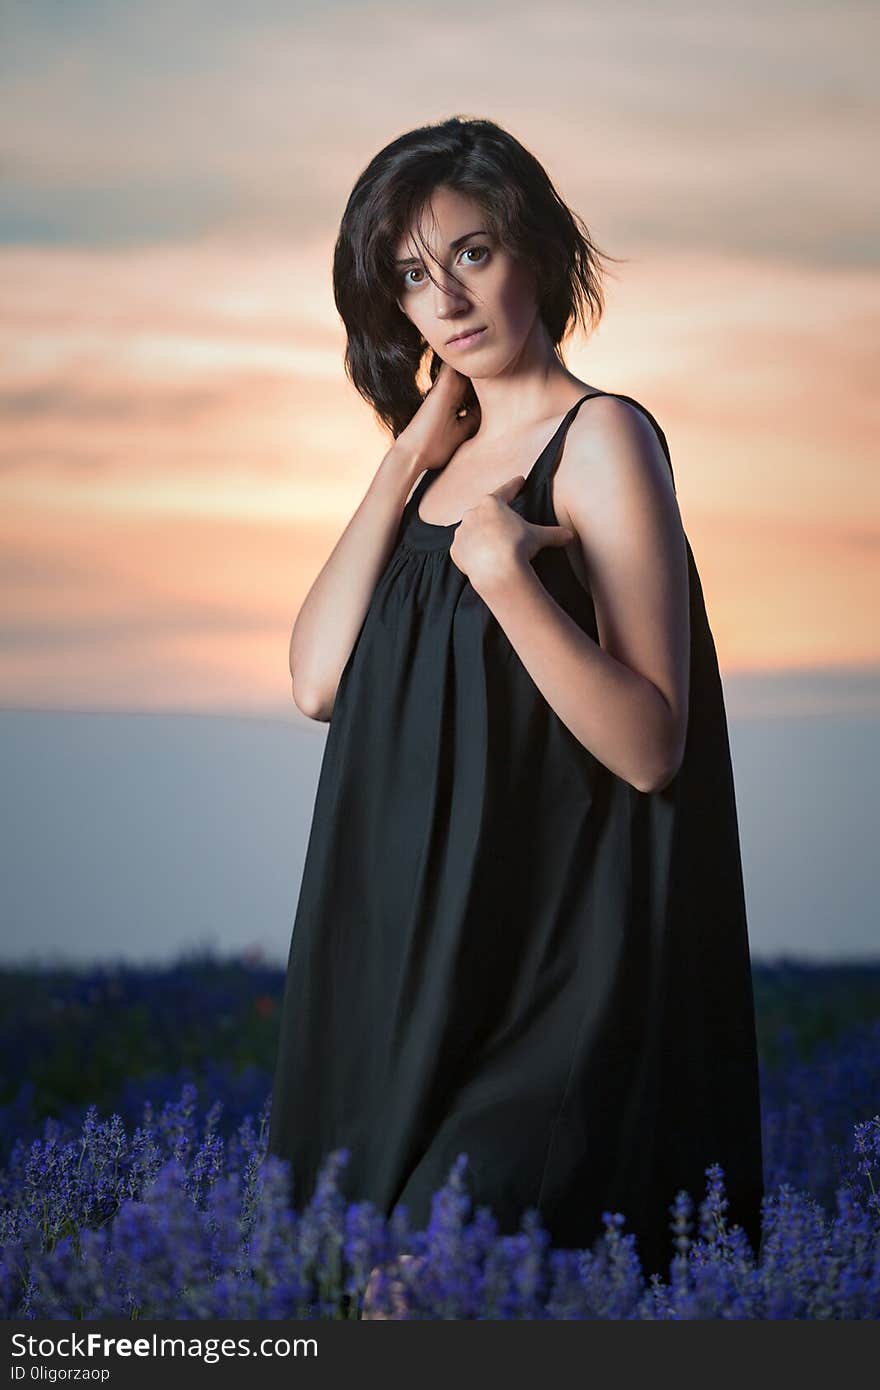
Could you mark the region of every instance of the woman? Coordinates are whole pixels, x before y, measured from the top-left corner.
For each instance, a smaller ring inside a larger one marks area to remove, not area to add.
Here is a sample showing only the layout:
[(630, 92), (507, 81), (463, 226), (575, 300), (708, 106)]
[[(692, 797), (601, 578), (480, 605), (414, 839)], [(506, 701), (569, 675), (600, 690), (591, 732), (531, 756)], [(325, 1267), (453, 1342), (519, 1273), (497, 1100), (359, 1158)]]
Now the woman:
[[(753, 998), (734, 791), (722, 688), (698, 573), (681, 523), (666, 438), (652, 415), (631, 397), (592, 388), (564, 366), (559, 344), (578, 320), (596, 322), (603, 308), (596, 249), (535, 158), (491, 121), (453, 119), (407, 133), (379, 152), (356, 182), (334, 253), (334, 295), (348, 334), (346, 371), (394, 436), (364, 498), (303, 604), (290, 643), (294, 699), (303, 712), (330, 723), (291, 945), (268, 1149), (292, 1162), (294, 1203), (305, 1206), (326, 1153), (348, 1148), (344, 1187), (351, 1200), (371, 1199), (387, 1215), (401, 1202), (418, 1228), (430, 1219), (430, 1199), (463, 1151), (474, 1204), (491, 1206), (501, 1232), (516, 1232), (524, 1208), (536, 1207), (555, 1247), (584, 1248), (601, 1232), (603, 1210), (623, 1212), (647, 1273), (668, 1274), (670, 1205), (682, 1187), (701, 1199), (710, 1162), (723, 1165), (730, 1210), (758, 1250), (763, 1182)], [(427, 356), (433, 385), (424, 396), (416, 380)]]

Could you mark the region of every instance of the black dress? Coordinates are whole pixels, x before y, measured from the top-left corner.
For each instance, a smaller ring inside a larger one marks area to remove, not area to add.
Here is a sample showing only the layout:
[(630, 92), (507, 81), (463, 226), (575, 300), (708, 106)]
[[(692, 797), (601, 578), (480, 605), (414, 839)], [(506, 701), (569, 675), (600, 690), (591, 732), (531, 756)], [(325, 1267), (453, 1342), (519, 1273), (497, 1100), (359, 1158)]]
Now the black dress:
[[(516, 1232), (523, 1209), (535, 1205), (555, 1247), (583, 1248), (601, 1233), (604, 1210), (621, 1211), (637, 1237), (644, 1271), (668, 1274), (670, 1205), (681, 1187), (701, 1201), (710, 1162), (724, 1167), (731, 1222), (738, 1222), (758, 1249), (763, 1178), (755, 1020), (736, 808), (722, 686), (698, 573), (687, 543), (691, 623), (689, 723), (683, 765), (666, 790), (644, 794), (613, 773), (578, 741), (541, 695), (496, 619), (448, 554), (456, 527), (422, 521), (417, 507), (435, 473), (428, 471), (408, 499), (393, 548), (340, 681), (326, 742), (289, 956), (268, 1148), (291, 1161), (295, 1207), (307, 1204), (323, 1155), (340, 1146), (350, 1150), (342, 1188), (349, 1200), (371, 1199), (386, 1215), (401, 1201), (419, 1229), (430, 1220), (430, 1199), (464, 1151), (472, 1199), (493, 1208), (501, 1234)], [(562, 548), (546, 547), (533, 557), (534, 570), (557, 603), (598, 642), (595, 609)], [(565, 433), (586, 395), (568, 411), (510, 505), (533, 523), (556, 524), (550, 487)], [(669, 461), (666, 438), (650, 411), (623, 395), (652, 421)]]

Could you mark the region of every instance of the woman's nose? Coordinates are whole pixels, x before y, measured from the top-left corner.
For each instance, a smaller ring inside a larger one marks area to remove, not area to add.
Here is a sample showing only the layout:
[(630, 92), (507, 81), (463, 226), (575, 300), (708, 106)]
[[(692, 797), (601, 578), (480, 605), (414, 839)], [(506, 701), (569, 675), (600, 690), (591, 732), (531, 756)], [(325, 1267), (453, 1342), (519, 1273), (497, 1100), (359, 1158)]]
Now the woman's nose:
[(444, 283), (442, 276), (434, 286), (434, 300), (436, 313), (441, 316), (451, 310), (467, 303), (466, 296), (460, 286), (452, 281)]

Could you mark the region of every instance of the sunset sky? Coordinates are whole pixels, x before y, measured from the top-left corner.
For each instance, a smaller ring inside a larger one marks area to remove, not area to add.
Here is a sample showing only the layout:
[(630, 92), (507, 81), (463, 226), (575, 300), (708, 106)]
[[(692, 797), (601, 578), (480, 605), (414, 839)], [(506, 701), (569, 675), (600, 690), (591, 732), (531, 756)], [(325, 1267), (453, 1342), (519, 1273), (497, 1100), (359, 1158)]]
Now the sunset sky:
[(330, 290), (333, 243), (349, 190), (372, 154), (406, 129), (455, 114), (492, 117), (535, 153), (602, 249), (626, 259), (606, 281), (607, 311), (597, 332), (564, 348), (569, 368), (594, 385), (634, 396), (655, 414), (670, 444), (683, 520), (697, 560), (723, 673), (865, 677), (863, 711), (880, 711), (878, 391), (878, 192), (875, 178), (877, 7), (865, 4), (544, 3), (234, 3), (51, 3), (3, 4), (0, 243), (0, 519), (2, 704), (9, 708), (274, 712), (291, 708), (287, 641), (299, 604), (367, 486), (390, 441), (343, 375), (344, 336)]

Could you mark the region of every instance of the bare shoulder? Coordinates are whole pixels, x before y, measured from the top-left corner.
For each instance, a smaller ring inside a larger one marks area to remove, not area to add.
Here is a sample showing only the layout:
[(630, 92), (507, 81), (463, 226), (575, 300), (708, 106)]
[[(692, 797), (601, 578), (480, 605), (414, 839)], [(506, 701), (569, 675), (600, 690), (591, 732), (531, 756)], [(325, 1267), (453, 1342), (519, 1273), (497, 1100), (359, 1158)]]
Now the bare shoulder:
[(642, 410), (630, 401), (613, 395), (602, 395), (584, 401), (568, 430), (554, 480), (554, 500), (561, 525), (569, 525), (572, 516), (582, 515), (587, 506), (593, 514), (605, 496), (633, 486), (674, 497), (675, 491), (668, 461), (656, 429)]
[(585, 466), (592, 465), (595, 472), (626, 460), (641, 461), (644, 468), (656, 470), (660, 477), (670, 478), (670, 471), (663, 448), (656, 430), (644, 411), (630, 401), (614, 395), (602, 395), (585, 401), (569, 427), (558, 468), (560, 478), (582, 472)]

